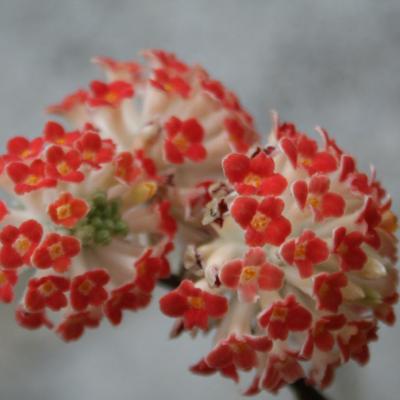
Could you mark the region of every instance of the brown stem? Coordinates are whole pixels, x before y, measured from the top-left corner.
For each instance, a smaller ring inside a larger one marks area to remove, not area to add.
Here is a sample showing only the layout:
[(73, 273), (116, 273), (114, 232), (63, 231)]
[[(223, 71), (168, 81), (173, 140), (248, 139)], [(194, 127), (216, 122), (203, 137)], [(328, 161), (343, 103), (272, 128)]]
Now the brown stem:
[[(295, 394), (298, 400), (329, 400), (314, 387), (307, 384), (304, 379), (301, 379), (290, 385), (291, 388)], [(163, 279), (158, 281), (159, 285), (166, 288), (173, 289), (179, 286), (182, 279), (182, 277), (178, 275), (171, 274), (169, 278)]]

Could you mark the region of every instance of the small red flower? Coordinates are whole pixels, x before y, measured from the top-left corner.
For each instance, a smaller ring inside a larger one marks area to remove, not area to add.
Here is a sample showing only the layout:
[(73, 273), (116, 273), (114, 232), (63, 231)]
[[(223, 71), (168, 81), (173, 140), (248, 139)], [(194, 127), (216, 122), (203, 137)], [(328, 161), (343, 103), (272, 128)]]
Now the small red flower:
[(164, 144), (164, 150), (166, 159), (170, 162), (177, 164), (183, 163), (185, 158), (187, 158), (195, 162), (199, 162), (205, 159), (207, 154), (202, 142), (204, 136), (204, 132), (203, 128), (196, 119), (192, 118), (185, 120), (181, 120), (173, 116), (164, 125), (167, 135)]
[(309, 310), (297, 302), (294, 295), (289, 295), (282, 301), (276, 301), (268, 308), (262, 312), (258, 319), (260, 326), (268, 330), (268, 334), (271, 339), (275, 339), (286, 340), (290, 331), (297, 332), (306, 330), (310, 327), (312, 320), (312, 316)]
[(50, 177), (46, 176), (46, 163), (39, 159), (33, 161), (29, 166), (21, 162), (12, 162), (7, 167), (7, 172), (12, 181), (15, 183), (14, 191), (18, 194), (28, 193), (35, 190), (47, 187), (53, 187), (57, 185), (57, 180)]
[(138, 289), (134, 284), (130, 283), (120, 287), (112, 291), (110, 296), (104, 305), (104, 312), (107, 317), (113, 325), (119, 325), (122, 320), (122, 311), (125, 310), (135, 311), (142, 308), (146, 307), (149, 303), (151, 299), (151, 295)]
[(134, 283), (141, 291), (150, 293), (154, 290), (155, 284), (160, 272), (161, 262), (159, 257), (154, 257), (152, 249), (148, 249), (135, 263), (134, 266), (136, 271), (136, 275)]
[(154, 75), (150, 82), (154, 87), (168, 94), (177, 94), (186, 99), (190, 94), (191, 88), (187, 81), (181, 76), (177, 74), (172, 73), (165, 68), (158, 68), (154, 70)]
[(342, 314), (337, 315), (327, 315), (321, 318), (316, 322), (314, 327), (309, 331), (308, 336), (302, 350), (301, 354), (305, 359), (309, 359), (313, 353), (314, 347), (318, 348), (321, 352), (330, 352), (333, 348), (335, 344), (335, 337), (332, 333), (340, 329), (344, 326), (346, 322), (346, 317)]
[(329, 173), (335, 171), (338, 167), (336, 158), (328, 151), (318, 151), (318, 145), (316, 141), (307, 137), (305, 134), (295, 134), (291, 128), (290, 130), (290, 125), (288, 125), (283, 136), (281, 129), (280, 133), (283, 137), (280, 141), (280, 146), (291, 162), (294, 168), (303, 167), (311, 175), (318, 173)]
[(6, 270), (0, 269), (0, 302), (7, 303), (11, 303), (14, 298), (14, 294), (13, 289), (17, 282), (18, 278), (18, 276), (16, 272), (12, 270)]
[(367, 257), (364, 251), (360, 247), (364, 241), (364, 236), (360, 232), (356, 231), (348, 233), (346, 227), (338, 227), (333, 233), (333, 253), (339, 257), (341, 261), (340, 266), (343, 271), (361, 270), (367, 261)]
[(326, 242), (317, 237), (314, 232), (306, 230), (302, 233), (300, 237), (291, 240), (282, 245), (280, 253), (284, 260), (289, 264), (297, 267), (302, 278), (307, 278), (312, 275), (314, 266), (325, 261), (329, 255), (329, 251)]
[(110, 71), (118, 76), (124, 76), (131, 80), (135, 81), (139, 78), (142, 69), (141, 65), (134, 61), (119, 61), (109, 57), (100, 56), (94, 58), (93, 62), (103, 67), (108, 71)]
[(78, 311), (82, 311), (90, 305), (95, 306), (99, 306), (105, 302), (108, 297), (108, 293), (104, 286), (109, 282), (110, 278), (108, 272), (102, 269), (95, 269), (75, 277), (71, 283), (71, 303), (74, 309)]
[(250, 248), (246, 254), (243, 260), (232, 260), (224, 265), (219, 275), (220, 280), (223, 285), (231, 289), (237, 289), (239, 293), (239, 297), (242, 301), (249, 302), (254, 302), (257, 298), (259, 290), (278, 290), (282, 287), (284, 274), (283, 271), (276, 266), (267, 262), (265, 252), (260, 248)]
[(26, 307), (31, 311), (35, 312), (40, 311), (47, 307), (54, 311), (57, 311), (66, 306), (68, 302), (65, 293), (69, 288), (69, 279), (60, 276), (50, 275), (40, 278), (33, 278), (29, 280), (28, 289), (24, 298)]
[(60, 103), (51, 105), (47, 108), (47, 112), (54, 114), (62, 114), (73, 111), (77, 107), (84, 105), (88, 97), (88, 93), (84, 90), (81, 89), (65, 97)]
[(16, 320), (19, 325), (27, 329), (33, 330), (41, 328), (43, 326), (47, 327), (48, 329), (52, 329), (53, 325), (51, 321), (47, 317), (44, 310), (37, 312), (33, 312), (26, 309), (21, 305), (16, 309), (15, 316)]
[(110, 162), (113, 158), (115, 150), (115, 144), (109, 139), (102, 139), (98, 133), (89, 130), (84, 133), (81, 136), (75, 143), (75, 147), (80, 153), (82, 162), (90, 165), (96, 168), (100, 168), (100, 164)]
[(86, 201), (78, 198), (74, 198), (70, 193), (67, 192), (62, 194), (55, 202), (51, 203), (48, 209), (48, 213), (51, 219), (55, 224), (60, 225), (66, 228), (72, 228), (76, 225), (78, 221), (85, 217), (89, 210), (89, 207)]
[(29, 220), (22, 223), (18, 228), (14, 226), (10, 225), (5, 226), (0, 233), (0, 240), (3, 246), (0, 251), (0, 262), (1, 266), (7, 269), (14, 269), (30, 263), (30, 259), (33, 252), (39, 243), (41, 239), (43, 231), (42, 226), (34, 220)]
[(230, 364), (226, 366), (220, 368), (219, 370), (215, 368), (210, 367), (204, 359), (203, 359), (194, 365), (190, 367), (190, 371), (193, 373), (206, 376), (211, 375), (219, 371), (221, 375), (232, 380), (237, 383), (239, 382), (239, 375), (237, 369), (234, 364)]
[(259, 203), (256, 199), (248, 197), (241, 196), (236, 198), (231, 207), (231, 213), (236, 222), (244, 229), (246, 229), (245, 237), (246, 243), (250, 246), (262, 246), (268, 243), (277, 246), (281, 245), (291, 231), (291, 224), (282, 214), (284, 203), (281, 199), (273, 197), (268, 197), (264, 199)]
[(30, 141), (24, 137), (17, 136), (9, 140), (7, 144), (7, 148), (8, 152), (5, 157), (7, 161), (22, 161), (35, 158), (40, 154), (43, 148), (43, 138), (36, 138)]
[(189, 67), (185, 63), (178, 59), (174, 53), (170, 53), (159, 49), (151, 49), (153, 50), (148, 50), (143, 53), (146, 57), (154, 59), (163, 67), (170, 70), (174, 70), (179, 73), (185, 73), (189, 71)]
[(130, 152), (122, 152), (117, 155), (114, 160), (115, 168), (115, 177), (121, 181), (125, 183), (131, 183), (140, 177), (144, 175), (155, 180), (157, 171), (155, 164), (153, 160), (149, 158), (144, 156), (143, 151), (138, 151), (133, 154)]
[(63, 126), (58, 123), (54, 121), (49, 121), (45, 125), (43, 133), (46, 141), (53, 144), (58, 145), (70, 146), (80, 137), (80, 133), (78, 131), (70, 132), (66, 132), (63, 127)]
[(234, 153), (227, 156), (223, 161), (223, 166), (225, 175), (232, 184), (234, 184), (236, 190), (239, 194), (252, 195), (280, 195), (287, 188), (287, 180), (280, 174), (274, 172), (275, 165), (273, 159), (265, 154), (266, 153), (262, 151), (250, 158), (243, 154)]
[(51, 267), (58, 272), (65, 272), (69, 267), (71, 263), (71, 258), (72, 258), (79, 254), (81, 248), (79, 240), (72, 236), (62, 236), (56, 233), (49, 233), (46, 237), (44, 241), (38, 246), (33, 254), (32, 262), (37, 268), (46, 269)]
[(169, 237), (173, 237), (175, 235), (177, 228), (177, 224), (170, 212), (171, 205), (169, 201), (167, 200), (163, 200), (157, 205), (157, 209), (159, 214), (160, 222), (160, 228), (162, 232), (166, 233)]
[(161, 311), (167, 316), (175, 318), (182, 317), (184, 322), (185, 329), (189, 330), (198, 327), (205, 330), (208, 326), (208, 318), (221, 318), (226, 312), (228, 308), (228, 303), (225, 297), (211, 294), (195, 287), (192, 282), (188, 280), (183, 280), (179, 287), (161, 298), (160, 303)]
[(63, 340), (67, 342), (76, 340), (80, 338), (84, 332), (85, 328), (95, 328), (99, 326), (101, 315), (97, 310), (89, 310), (71, 314), (58, 326), (56, 330)]
[(271, 340), (265, 336), (252, 336), (248, 335), (240, 336), (233, 334), (227, 338), (219, 342), (215, 348), (209, 353), (205, 359), (206, 363), (210, 368), (220, 370), (229, 366), (233, 365), (241, 370), (248, 371), (257, 366), (257, 352), (261, 352), (264, 353), (270, 350), (272, 346)]
[(229, 140), (233, 147), (234, 151), (238, 152), (243, 153), (247, 152), (251, 144), (255, 141), (256, 135), (253, 130), (248, 127), (238, 118), (226, 118), (224, 121), (224, 125), (228, 135)]
[(304, 210), (306, 206), (311, 208), (311, 209), (317, 222), (329, 217), (340, 217), (344, 214), (345, 208), (345, 202), (342, 196), (336, 193), (329, 192), (330, 182), (329, 178), (325, 176), (320, 175), (316, 176), (313, 176), (308, 184), (302, 180), (295, 181), (292, 187), (293, 194), (301, 210)]
[(122, 101), (128, 98), (132, 98), (134, 94), (133, 86), (129, 83), (124, 81), (115, 81), (109, 84), (99, 81), (91, 81), (90, 87), (92, 92), (92, 96), (88, 100), (89, 105), (93, 107), (109, 106), (114, 107), (119, 106)]
[(273, 354), (268, 358), (268, 362), (261, 384), (264, 389), (269, 391), (275, 393), (283, 386), (286, 384), (290, 384), (304, 377), (305, 375), (304, 371), (299, 362), (296, 355), (287, 353), (285, 354), (277, 355)]
[(346, 275), (342, 272), (331, 273), (333, 274), (324, 273), (320, 274), (315, 278), (314, 283), (313, 291), (316, 297), (317, 301), (317, 305), (318, 309), (330, 311), (336, 313), (343, 300), (341, 289), (347, 285), (347, 279)]
[(73, 182), (77, 183), (82, 181), (84, 178), (84, 174), (78, 170), (82, 163), (80, 155), (76, 150), (72, 150), (64, 151), (62, 147), (58, 146), (53, 146), (48, 149), (47, 154), (47, 164), (46, 169), (49, 176), (54, 179), (57, 179), (68, 182)]

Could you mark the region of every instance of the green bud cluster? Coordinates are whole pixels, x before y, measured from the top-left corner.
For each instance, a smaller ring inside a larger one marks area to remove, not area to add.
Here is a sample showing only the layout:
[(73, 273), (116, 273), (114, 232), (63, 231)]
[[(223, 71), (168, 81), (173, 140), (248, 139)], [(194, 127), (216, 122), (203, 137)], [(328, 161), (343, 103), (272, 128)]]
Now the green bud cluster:
[(82, 220), (71, 230), (71, 234), (77, 237), (85, 247), (90, 247), (100, 245), (105, 245), (109, 244), (114, 236), (126, 236), (128, 232), (128, 225), (121, 219), (120, 208), (120, 202), (117, 200), (113, 200), (109, 201), (104, 193), (101, 192), (96, 194), (89, 202), (90, 206), (90, 210), (86, 217)]

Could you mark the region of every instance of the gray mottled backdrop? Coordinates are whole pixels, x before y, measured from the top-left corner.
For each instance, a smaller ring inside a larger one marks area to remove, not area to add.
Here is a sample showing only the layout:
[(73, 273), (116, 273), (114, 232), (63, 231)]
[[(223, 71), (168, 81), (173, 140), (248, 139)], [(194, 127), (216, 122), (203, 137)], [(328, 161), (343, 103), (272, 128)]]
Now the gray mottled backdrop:
[[(270, 128), (267, 110), (278, 109), (284, 118), (295, 120), (301, 129), (310, 131), (318, 123), (329, 129), (341, 145), (358, 156), (363, 166), (373, 163), (394, 197), (396, 211), (399, 203), (400, 99), (400, 1), (354, 0), (225, 0), (145, 0), (141, 1), (65, 0), (0, 0), (0, 130), (2, 143), (12, 134), (38, 134), (45, 120), (42, 108), (97, 75), (88, 62), (92, 55), (105, 54), (124, 59), (133, 57), (141, 48), (162, 47), (176, 52), (187, 61), (203, 63), (211, 73), (235, 89), (258, 120), (258, 125), (264, 132)], [(232, 383), (217, 377), (203, 378), (190, 375), (185, 368), (208, 349), (209, 339), (168, 341), (166, 335), (171, 322), (159, 315), (155, 305), (139, 315), (129, 315), (120, 329), (105, 327), (87, 334), (79, 343), (67, 345), (46, 332), (26, 332), (15, 326), (11, 307), (0, 305), (0, 400), (155, 399), (240, 399), (239, 391)], [(333, 399), (395, 400), (400, 389), (398, 361), (400, 353), (399, 327), (393, 329), (381, 328), (380, 341), (372, 346), (372, 361), (363, 370), (353, 364), (342, 368), (329, 392)], [(283, 390), (278, 399), (291, 399), (290, 391)]]

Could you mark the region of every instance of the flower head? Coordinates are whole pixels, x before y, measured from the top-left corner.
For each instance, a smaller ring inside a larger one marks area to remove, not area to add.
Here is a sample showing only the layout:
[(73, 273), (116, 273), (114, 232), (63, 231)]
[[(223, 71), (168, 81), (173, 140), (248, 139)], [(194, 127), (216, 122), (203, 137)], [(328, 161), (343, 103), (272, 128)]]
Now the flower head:
[[(215, 348), (190, 369), (195, 373), (207, 375), (217, 372), (238, 382), (241, 371), (255, 370), (255, 376), (246, 394), (256, 394), (262, 389), (273, 392), (301, 378), (307, 378), (309, 382), (324, 387), (332, 381), (335, 368), (352, 358), (363, 365), (369, 358), (369, 343), (375, 339), (379, 320), (389, 324), (394, 323), (393, 305), (397, 302), (396, 241), (394, 234), (396, 219), (390, 209), (391, 201), (373, 173), (370, 178), (358, 170), (354, 158), (340, 149), (324, 130), (319, 130), (323, 139), (322, 146), (291, 124), (279, 122), (275, 115), (273, 131), (265, 148), (252, 149), (246, 154), (231, 153), (223, 159), (223, 168), (228, 182), (215, 183), (207, 188), (210, 198), (202, 221), (214, 230), (215, 237), (187, 250), (186, 263), (192, 287), (229, 299), (229, 307), (220, 317), (202, 328), (217, 329)], [(169, 316), (183, 318), (188, 306), (182, 297), (173, 292), (160, 300), (161, 310)], [(179, 320), (173, 331), (174, 335), (184, 330), (197, 330), (196, 324), (182, 324)], [(216, 96), (221, 96), (218, 86), (209, 84)]]

